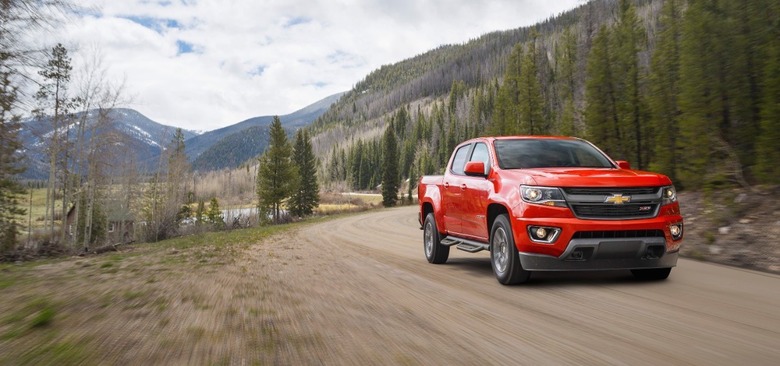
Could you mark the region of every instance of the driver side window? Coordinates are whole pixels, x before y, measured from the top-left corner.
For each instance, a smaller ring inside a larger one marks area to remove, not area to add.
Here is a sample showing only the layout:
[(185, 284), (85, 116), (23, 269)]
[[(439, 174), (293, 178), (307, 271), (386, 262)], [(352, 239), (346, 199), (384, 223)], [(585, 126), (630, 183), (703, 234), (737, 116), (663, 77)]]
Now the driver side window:
[(457, 149), (454, 156), (453, 161), (451, 168), (451, 173), (458, 175), (465, 175), (464, 170), (465, 164), (467, 160), (468, 153), (471, 146), (472, 145), (468, 144)]
[(490, 161), (488, 149), (486, 144), (482, 143), (477, 143), (474, 148), (470, 161), (480, 161), (484, 163), (485, 169), (485, 175), (489, 172), (490, 165)]

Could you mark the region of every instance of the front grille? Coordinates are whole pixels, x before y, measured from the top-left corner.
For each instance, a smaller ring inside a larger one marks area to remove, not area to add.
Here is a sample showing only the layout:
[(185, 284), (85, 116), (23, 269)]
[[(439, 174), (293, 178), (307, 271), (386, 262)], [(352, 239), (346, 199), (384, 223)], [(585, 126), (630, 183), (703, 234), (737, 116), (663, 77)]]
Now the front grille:
[(619, 193), (625, 195), (657, 195), (660, 187), (619, 187), (617, 188), (564, 188), (565, 193), (569, 195), (610, 195)]
[(635, 238), (658, 237), (664, 237), (664, 234), (662, 230), (620, 230), (616, 231), (584, 231), (576, 232), (571, 239), (600, 239), (623, 238)]
[(654, 217), (657, 212), (658, 204), (639, 203), (637, 204), (607, 205), (601, 204), (572, 204), (571, 206), (575, 215), (581, 218), (610, 219), (619, 218), (647, 218)]
[[(573, 212), (578, 218), (589, 219), (614, 220), (651, 218), (657, 216), (661, 202), (661, 187), (572, 187), (563, 189), (565, 198), (571, 207)], [(614, 204), (609, 202), (609, 198), (622, 196), (623, 201), (618, 201)]]

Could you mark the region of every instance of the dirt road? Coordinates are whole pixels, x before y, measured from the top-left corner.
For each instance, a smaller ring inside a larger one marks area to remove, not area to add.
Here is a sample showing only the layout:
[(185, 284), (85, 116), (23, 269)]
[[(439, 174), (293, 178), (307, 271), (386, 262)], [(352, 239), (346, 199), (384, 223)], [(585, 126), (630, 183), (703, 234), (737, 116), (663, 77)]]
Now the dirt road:
[(119, 253), (19, 265), (6, 265), (0, 268), (0, 364), (91, 364), (240, 365), (263, 364), (292, 365), (409, 365), (557, 365), (568, 364), (683, 365), (777, 365), (780, 361), (780, 276), (682, 260), (665, 283), (636, 283), (629, 272), (535, 274), (529, 284), (512, 287), (500, 286), (492, 274), (488, 253), (468, 254), (453, 249), (447, 265), (430, 265), (425, 260), (414, 207), (402, 207), (307, 224), (268, 238), (259, 235), (267, 228), (215, 233), (163, 243), (132, 246)]
[(627, 364), (774, 365), (780, 363), (780, 277), (682, 259), (667, 281), (660, 283), (638, 283), (627, 272), (535, 274), (529, 284), (513, 287), (500, 286), (493, 277), (487, 251), (474, 255), (452, 249), (447, 265), (429, 265), (425, 260), (414, 208), (406, 207), (350, 217), (306, 228), (295, 235), (291, 258), (298, 257), (297, 265), (281, 273), (290, 288), (302, 292), (294, 314), (290, 314), (292, 329), (315, 331), (320, 342), (293, 357), (310, 362), (341, 363), (482, 364)]

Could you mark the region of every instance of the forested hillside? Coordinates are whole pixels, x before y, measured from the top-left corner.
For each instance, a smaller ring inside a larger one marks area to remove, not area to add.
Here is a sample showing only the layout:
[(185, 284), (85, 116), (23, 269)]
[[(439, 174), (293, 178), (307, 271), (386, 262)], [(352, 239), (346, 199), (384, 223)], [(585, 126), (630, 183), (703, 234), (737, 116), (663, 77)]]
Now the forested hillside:
[[(268, 129), (273, 120), (274, 116), (259, 116), (187, 139), (185, 143), (187, 156), (192, 162), (193, 169), (202, 172), (223, 169), (232, 169), (260, 155), (268, 147)], [(307, 126), (326, 111), (344, 93), (336, 93), (292, 113), (280, 117), (285, 128), (292, 134), (297, 129)]]
[(268, 142), (268, 133), (269, 127), (265, 126), (253, 126), (237, 132), (236, 132), (221, 139), (206, 150), (195, 159), (192, 164), (193, 169), (199, 171), (210, 171), (225, 168), (234, 168), (250, 159), (259, 155), (267, 148)]
[[(531, 27), (492, 33), (459, 45), (444, 46), (396, 64), (383, 66), (362, 80), (311, 127), (318, 157), (324, 158), (321, 175), (327, 182), (345, 184), (350, 189), (373, 189), (382, 182), (383, 161), (398, 161), (399, 178), (415, 180), (419, 175), (440, 172), (456, 142), (486, 134), (556, 134), (582, 136), (597, 144), (614, 158), (630, 161), (635, 168), (653, 170), (670, 175), (681, 188), (692, 189), (779, 182), (780, 170), (775, 163), (780, 157), (780, 106), (780, 31), (778, 2), (769, 0), (650, 0), (646, 1), (596, 0)], [(382, 135), (387, 127), (392, 128), (398, 143), (397, 158), (386, 160)]]

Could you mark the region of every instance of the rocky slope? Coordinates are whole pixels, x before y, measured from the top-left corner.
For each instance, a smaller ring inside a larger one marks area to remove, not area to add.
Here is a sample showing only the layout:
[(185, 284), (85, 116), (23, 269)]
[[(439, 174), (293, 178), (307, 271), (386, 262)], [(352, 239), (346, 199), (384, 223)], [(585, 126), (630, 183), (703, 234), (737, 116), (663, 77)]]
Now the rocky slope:
[(683, 215), (685, 219), (685, 230), (684, 244), (681, 250), (682, 255), (691, 258), (774, 273), (780, 273), (780, 186), (765, 186), (748, 189), (735, 189), (715, 191), (711, 193), (693, 192), (680, 192), (679, 198)]

